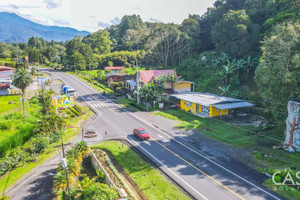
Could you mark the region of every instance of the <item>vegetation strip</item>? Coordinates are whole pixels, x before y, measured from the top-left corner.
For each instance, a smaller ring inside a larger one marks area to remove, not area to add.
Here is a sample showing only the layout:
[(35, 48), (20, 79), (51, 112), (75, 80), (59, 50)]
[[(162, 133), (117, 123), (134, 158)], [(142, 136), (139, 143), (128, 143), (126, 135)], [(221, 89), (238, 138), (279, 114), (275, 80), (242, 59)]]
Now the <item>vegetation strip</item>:
[(95, 145), (91, 148), (98, 148), (106, 150), (110, 152), (125, 170), (133, 179), (149, 199), (154, 199), (152, 200), (161, 199), (189, 199), (185, 194), (180, 191), (177, 187), (170, 182), (161, 174), (138, 155), (133, 151), (126, 145), (118, 141), (105, 141), (105, 142)]

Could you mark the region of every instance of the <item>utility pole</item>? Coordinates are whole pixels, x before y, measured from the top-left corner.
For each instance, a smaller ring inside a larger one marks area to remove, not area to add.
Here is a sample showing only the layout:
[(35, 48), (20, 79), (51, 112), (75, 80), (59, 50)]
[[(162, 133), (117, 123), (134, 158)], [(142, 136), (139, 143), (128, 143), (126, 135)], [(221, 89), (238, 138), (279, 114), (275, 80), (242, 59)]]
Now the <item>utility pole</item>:
[(18, 65), (18, 50), (16, 50), (16, 61)]
[(139, 87), (139, 81), (138, 83), (139, 79), (138, 66), (138, 62), (136, 58), (136, 80), (137, 94), (137, 104), (140, 104)]
[(60, 147), (62, 148), (63, 158), (61, 160), (62, 166), (65, 171), (66, 178), (67, 182), (67, 187), (69, 198), (70, 200), (70, 194), (69, 181), (68, 177), (67, 164), (65, 156), (65, 146), (70, 145), (72, 144), (70, 143), (64, 144), (63, 141), (63, 137), (62, 139), (61, 137), (62, 141), (61, 145), (57, 145), (53, 147), (55, 148)]

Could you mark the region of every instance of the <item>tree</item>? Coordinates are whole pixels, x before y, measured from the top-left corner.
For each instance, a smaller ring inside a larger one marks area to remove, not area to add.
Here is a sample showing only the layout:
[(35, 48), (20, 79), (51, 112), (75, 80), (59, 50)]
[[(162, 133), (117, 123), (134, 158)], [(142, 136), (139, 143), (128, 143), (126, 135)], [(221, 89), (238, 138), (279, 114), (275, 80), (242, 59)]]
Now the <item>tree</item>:
[(25, 108), (24, 101), (25, 89), (33, 82), (31, 74), (26, 70), (22, 68), (19, 68), (14, 75), (13, 82), (14, 86), (15, 86), (20, 89), (21, 89), (22, 93), (22, 97), (23, 113), (25, 117)]
[(214, 41), (216, 48), (219, 52), (223, 51), (234, 57), (243, 57), (252, 53), (258, 50), (259, 38), (260, 40), (259, 33), (259, 25), (252, 23), (245, 11), (246, 10), (240, 10), (236, 11), (230, 10), (224, 14), (223, 18), (218, 21), (215, 25), (212, 30), (212, 40)]
[(147, 61), (148, 59), (148, 64), (156, 65), (168, 66), (178, 64), (181, 55), (183, 51), (187, 49), (187, 35), (179, 30), (177, 25), (171, 24), (164, 25), (160, 24), (162, 25), (157, 26), (153, 32), (150, 36), (147, 41), (147, 48), (148, 50), (146, 56)]
[(111, 48), (112, 43), (110, 39), (109, 32), (105, 30), (100, 30), (98, 31), (93, 33), (83, 38), (83, 43), (89, 44), (94, 53), (99, 54), (106, 54), (111, 52), (112, 46)]
[(264, 38), (262, 49), (263, 53), (258, 66), (255, 72), (255, 80), (258, 85), (263, 98), (270, 103), (270, 108), (272, 111), (275, 118), (282, 119), (283, 115), (277, 110), (286, 110), (286, 106), (289, 98), (300, 98), (300, 72), (299, 68), (300, 62), (300, 20), (292, 21), (284, 22), (275, 26), (272, 30), (270, 36)]

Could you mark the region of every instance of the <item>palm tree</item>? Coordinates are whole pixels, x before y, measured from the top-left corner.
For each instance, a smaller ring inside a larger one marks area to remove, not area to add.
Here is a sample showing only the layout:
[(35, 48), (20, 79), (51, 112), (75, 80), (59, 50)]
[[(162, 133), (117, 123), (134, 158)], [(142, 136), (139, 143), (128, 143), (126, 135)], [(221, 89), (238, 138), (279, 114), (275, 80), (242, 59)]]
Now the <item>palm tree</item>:
[(23, 113), (25, 117), (25, 112), (24, 99), (25, 89), (33, 82), (31, 74), (29, 72), (22, 68), (21, 68), (14, 74), (13, 83), (17, 88), (21, 89), (22, 93), (22, 97)]

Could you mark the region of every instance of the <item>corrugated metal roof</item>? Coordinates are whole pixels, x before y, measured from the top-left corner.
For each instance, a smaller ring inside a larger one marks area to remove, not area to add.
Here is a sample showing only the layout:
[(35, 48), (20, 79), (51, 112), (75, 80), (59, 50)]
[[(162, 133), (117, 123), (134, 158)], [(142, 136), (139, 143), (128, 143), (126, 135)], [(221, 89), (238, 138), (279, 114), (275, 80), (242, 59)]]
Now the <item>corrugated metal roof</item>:
[(235, 108), (248, 107), (253, 106), (255, 105), (248, 102), (246, 102), (242, 101), (244, 102), (230, 103), (224, 104), (220, 104), (212, 105), (215, 107), (219, 109), (231, 109)]
[(6, 66), (0, 66), (0, 71), (9, 70), (14, 70), (14, 68)]
[(125, 68), (122, 66), (114, 66), (112, 67), (105, 67), (105, 70), (120, 70)]
[(203, 105), (206, 106), (212, 105), (215, 104), (231, 102), (241, 102), (242, 100), (237, 99), (229, 97), (220, 96), (215, 94), (205, 93), (198, 93), (194, 92), (196, 93), (175, 94), (170, 96), (173, 96), (179, 99), (180, 99)]
[(169, 74), (172, 76), (176, 76), (177, 78), (177, 74), (175, 70), (145, 70), (143, 71), (139, 71), (141, 78), (144, 84), (148, 84), (148, 82), (150, 82), (155, 78), (161, 76), (161, 75), (166, 76)]

